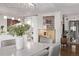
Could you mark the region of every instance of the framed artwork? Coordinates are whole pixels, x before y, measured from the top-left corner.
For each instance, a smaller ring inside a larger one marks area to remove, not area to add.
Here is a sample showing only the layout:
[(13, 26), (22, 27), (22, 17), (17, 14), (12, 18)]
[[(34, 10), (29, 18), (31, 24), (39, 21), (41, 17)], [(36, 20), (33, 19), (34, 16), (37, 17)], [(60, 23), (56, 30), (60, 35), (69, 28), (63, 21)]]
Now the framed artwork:
[(43, 16), (43, 25), (47, 27), (47, 29), (54, 29), (54, 16)]

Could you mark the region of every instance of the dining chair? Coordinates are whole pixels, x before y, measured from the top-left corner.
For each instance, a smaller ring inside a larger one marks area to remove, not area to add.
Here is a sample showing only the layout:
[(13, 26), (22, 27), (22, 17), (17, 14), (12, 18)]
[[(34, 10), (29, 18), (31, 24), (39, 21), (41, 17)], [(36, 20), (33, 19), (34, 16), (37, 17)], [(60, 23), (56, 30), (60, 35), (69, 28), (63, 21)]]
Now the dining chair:
[(39, 52), (32, 56), (48, 56), (49, 52), (47, 49), (45, 49)]
[(2, 47), (8, 46), (15, 45), (15, 40), (13, 39), (9, 40), (3, 40), (1, 43), (1, 47)]
[(42, 37), (41, 35), (40, 39), (40, 43), (49, 43), (47, 44), (52, 43), (52, 39), (46, 37)]
[(49, 52), (48, 56), (59, 56), (60, 48), (60, 44), (59, 43), (56, 43), (52, 44), (49, 48)]

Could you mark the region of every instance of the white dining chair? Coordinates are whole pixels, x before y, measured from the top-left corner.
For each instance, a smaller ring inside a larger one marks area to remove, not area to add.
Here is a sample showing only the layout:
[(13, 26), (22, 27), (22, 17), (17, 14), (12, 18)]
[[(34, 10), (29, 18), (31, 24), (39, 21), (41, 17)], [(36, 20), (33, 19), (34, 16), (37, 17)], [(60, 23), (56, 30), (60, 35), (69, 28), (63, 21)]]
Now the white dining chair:
[(49, 48), (49, 52), (48, 56), (59, 56), (60, 48), (60, 44), (58, 43), (54, 43), (56, 44), (52, 44)]
[(3, 40), (1, 43), (1, 47), (9, 46), (14, 45), (16, 44), (14, 39), (10, 40)]
[(32, 56), (48, 56), (49, 52), (47, 49), (45, 49), (39, 52)]

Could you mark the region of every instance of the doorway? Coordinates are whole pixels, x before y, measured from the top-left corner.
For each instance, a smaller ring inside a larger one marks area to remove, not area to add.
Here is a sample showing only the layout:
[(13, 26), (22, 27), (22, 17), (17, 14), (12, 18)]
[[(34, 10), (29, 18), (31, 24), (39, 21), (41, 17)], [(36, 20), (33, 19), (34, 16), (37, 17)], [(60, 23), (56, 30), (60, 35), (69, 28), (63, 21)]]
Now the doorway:
[(70, 37), (74, 39), (74, 40), (79, 39), (79, 21), (77, 20), (75, 21), (69, 21), (69, 27)]

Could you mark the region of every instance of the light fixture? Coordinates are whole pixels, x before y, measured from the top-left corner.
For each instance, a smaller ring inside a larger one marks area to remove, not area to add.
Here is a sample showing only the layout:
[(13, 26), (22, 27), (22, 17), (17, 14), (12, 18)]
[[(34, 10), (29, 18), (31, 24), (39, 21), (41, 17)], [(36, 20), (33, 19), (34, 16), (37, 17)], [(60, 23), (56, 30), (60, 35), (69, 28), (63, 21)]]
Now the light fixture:
[(26, 8), (28, 7), (32, 8), (30, 7), (35, 7), (37, 5), (34, 3), (24, 3), (24, 5)]
[(31, 20), (30, 22), (28, 19), (27, 24), (31, 25)]
[(33, 7), (35, 5), (32, 3), (28, 3), (28, 5)]
[(12, 20), (14, 20), (14, 17), (12, 17)]
[(18, 20), (19, 21), (21, 21), (20, 17)]
[(4, 19), (7, 19), (7, 16), (4, 16)]

